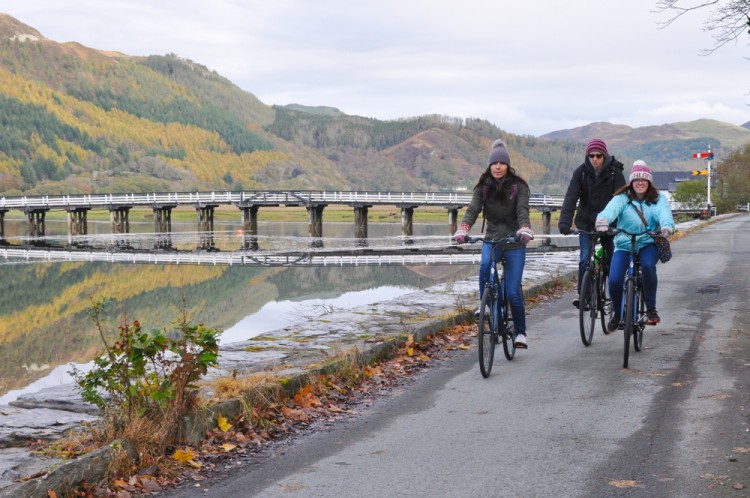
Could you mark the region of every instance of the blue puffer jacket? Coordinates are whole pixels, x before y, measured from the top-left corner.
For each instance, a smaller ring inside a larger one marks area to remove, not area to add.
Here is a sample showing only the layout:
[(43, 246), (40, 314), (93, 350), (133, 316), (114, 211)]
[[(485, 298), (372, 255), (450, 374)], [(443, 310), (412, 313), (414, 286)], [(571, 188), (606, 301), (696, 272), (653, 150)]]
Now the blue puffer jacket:
[[(626, 192), (614, 197), (598, 215), (596, 219), (605, 218), (609, 224), (617, 218), (617, 227), (630, 232), (639, 232), (644, 230), (644, 225), (635, 208), (639, 209), (648, 223), (648, 229), (659, 232), (662, 228), (669, 227), (674, 231), (674, 222), (671, 209), (665, 196), (660, 193), (656, 204), (651, 204), (635, 199), (631, 201)], [(630, 251), (630, 237), (620, 232), (615, 238), (615, 250)], [(646, 245), (655, 243), (653, 238), (645, 234), (637, 238), (636, 250), (638, 251)]]

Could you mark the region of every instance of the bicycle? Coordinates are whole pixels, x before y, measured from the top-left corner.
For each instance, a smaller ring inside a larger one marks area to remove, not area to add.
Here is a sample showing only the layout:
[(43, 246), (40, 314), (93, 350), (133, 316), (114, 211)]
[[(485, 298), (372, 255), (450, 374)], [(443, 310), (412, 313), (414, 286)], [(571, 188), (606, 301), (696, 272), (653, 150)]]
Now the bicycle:
[(595, 250), (597, 242), (603, 235), (599, 232), (589, 232), (581, 230), (576, 230), (572, 233), (588, 235), (591, 239), (590, 247), (586, 265), (580, 284), (579, 295), (579, 325), (582, 342), (587, 348), (592, 342), (596, 320), (599, 316), (603, 333), (608, 335), (607, 324), (614, 312), (608, 286), (609, 269), (604, 252), (603, 246), (600, 253)]
[(500, 260), (502, 271), (498, 273), (496, 252), (496, 248), (503, 244), (520, 242), (516, 236), (507, 236), (500, 239), (493, 240), (480, 237), (470, 237), (466, 240), (471, 243), (484, 242), (492, 244), (490, 268), (486, 278), (486, 283), (480, 305), (480, 310), (478, 324), (478, 351), (480, 370), (484, 378), (489, 377), (493, 365), (495, 348), (496, 344), (502, 341), (504, 354), (507, 360), (513, 360), (516, 351), (514, 326), (506, 291), (505, 269), (506, 261), (504, 255)]
[(636, 352), (640, 352), (643, 344), (643, 332), (647, 323), (646, 314), (645, 294), (643, 289), (640, 259), (636, 249), (637, 237), (646, 234), (653, 237), (657, 233), (649, 230), (638, 232), (631, 232), (618, 228), (610, 228), (609, 234), (623, 233), (631, 238), (630, 251), (630, 260), (623, 284), (623, 297), (620, 317), (624, 332), (624, 347), (623, 368), (628, 368), (630, 344), (631, 336), (633, 340), (633, 347)]

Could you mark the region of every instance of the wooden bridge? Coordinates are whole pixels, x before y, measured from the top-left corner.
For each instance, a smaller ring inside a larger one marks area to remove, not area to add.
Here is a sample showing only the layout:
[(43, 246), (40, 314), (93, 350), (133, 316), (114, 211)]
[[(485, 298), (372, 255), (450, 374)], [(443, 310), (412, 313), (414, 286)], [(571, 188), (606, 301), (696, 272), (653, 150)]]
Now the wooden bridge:
[[(41, 237), (45, 235), (46, 213), (52, 210), (65, 210), (68, 214), (68, 234), (74, 236), (88, 234), (87, 212), (91, 210), (109, 210), (112, 234), (130, 233), (129, 212), (133, 207), (148, 207), (154, 211), (154, 232), (159, 233), (171, 233), (171, 212), (178, 207), (193, 207), (197, 212), (198, 231), (209, 232), (214, 231), (214, 212), (219, 205), (233, 205), (240, 209), (244, 233), (258, 235), (258, 212), (260, 208), (273, 206), (304, 207), (307, 211), (310, 237), (322, 237), (323, 209), (329, 205), (348, 205), (354, 209), (355, 234), (356, 238), (367, 238), (368, 209), (376, 205), (392, 205), (400, 208), (402, 216), (402, 234), (410, 237), (413, 233), (413, 214), (415, 209), (422, 206), (439, 206), (446, 209), (448, 216), (448, 234), (454, 233), (457, 227), (458, 211), (471, 203), (471, 193), (437, 192), (304, 191), (300, 190), (278, 191), (251, 191), (105, 194), (0, 197), (0, 240), (5, 238), (4, 215), (11, 210), (20, 210), (25, 213), (28, 223), (28, 237)], [(563, 197), (532, 196), (530, 206), (543, 211), (544, 233), (549, 234), (551, 212), (561, 208)]]

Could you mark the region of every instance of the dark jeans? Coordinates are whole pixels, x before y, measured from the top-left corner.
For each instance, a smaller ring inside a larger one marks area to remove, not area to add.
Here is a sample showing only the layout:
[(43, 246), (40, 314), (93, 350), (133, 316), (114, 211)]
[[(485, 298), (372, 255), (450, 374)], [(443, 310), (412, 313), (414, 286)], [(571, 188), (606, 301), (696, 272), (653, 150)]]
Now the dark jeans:
[[(579, 234), (579, 245), (580, 249), (579, 256), (579, 265), (577, 289), (580, 295), (580, 287), (588, 260), (589, 249), (591, 245), (591, 237), (586, 234)], [(614, 236), (603, 236), (600, 238), (601, 244), (605, 251), (605, 259), (608, 265), (611, 263), (612, 255), (614, 252)]]
[[(657, 276), (656, 265), (658, 258), (657, 250), (654, 244), (649, 244), (640, 249), (639, 254), (640, 259), (643, 279), (643, 286), (647, 310), (652, 311), (656, 311), (656, 297), (658, 280)], [(630, 256), (629, 251), (624, 251), (618, 250), (614, 252), (610, 268), (609, 283), (609, 288), (613, 303), (613, 308), (617, 317), (621, 316), (624, 277), (629, 266)]]
[[(498, 263), (498, 270), (500, 270), (500, 259), (504, 254), (506, 261), (506, 273), (505, 273), (507, 293), (513, 319), (516, 335), (526, 335), (526, 327), (525, 312), (522, 289), (522, 277), (525, 264), (526, 251), (525, 247), (508, 250), (504, 250), (501, 245), (496, 248), (496, 256)], [(488, 243), (483, 243), (482, 254), (479, 271), (479, 281), (480, 301), (483, 295), (485, 285), (485, 281), (490, 268), (492, 245)]]

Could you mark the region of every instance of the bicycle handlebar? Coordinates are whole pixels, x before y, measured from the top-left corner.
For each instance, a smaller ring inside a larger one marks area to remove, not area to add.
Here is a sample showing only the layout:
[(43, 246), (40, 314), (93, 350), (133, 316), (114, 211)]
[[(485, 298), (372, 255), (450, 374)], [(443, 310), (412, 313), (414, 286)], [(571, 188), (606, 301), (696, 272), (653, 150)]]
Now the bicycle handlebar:
[(587, 231), (579, 229), (573, 229), (575, 230), (571, 230), (570, 234), (573, 235), (583, 234), (595, 237), (603, 235), (608, 235), (608, 232), (591, 231)]
[(521, 241), (519, 237), (513, 236), (508, 236), (498, 239), (490, 239), (482, 237), (467, 237), (467, 242), (471, 243), (482, 242), (489, 243), (493, 245), (498, 245), (506, 243), (520, 243)]
[(640, 236), (646, 234), (652, 237), (655, 237), (659, 235), (659, 233), (653, 230), (646, 229), (640, 232), (630, 232), (621, 228), (610, 228), (608, 232), (603, 232), (613, 234), (622, 233), (629, 236), (634, 237)]

